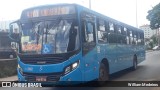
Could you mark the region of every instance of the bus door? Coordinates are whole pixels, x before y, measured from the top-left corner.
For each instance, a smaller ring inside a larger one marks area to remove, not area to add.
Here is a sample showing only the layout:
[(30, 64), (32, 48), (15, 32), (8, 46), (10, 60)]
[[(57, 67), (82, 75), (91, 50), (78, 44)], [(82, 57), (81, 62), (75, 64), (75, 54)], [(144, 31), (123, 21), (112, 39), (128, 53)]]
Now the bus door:
[(82, 37), (83, 39), (82, 44), (83, 52), (82, 50), (83, 56), (82, 58), (84, 62), (84, 80), (88, 81), (91, 80), (95, 79), (98, 75), (99, 74), (95, 72), (98, 70), (96, 66), (97, 55), (96, 44), (95, 28), (96, 24), (95, 26), (96, 22), (95, 24), (96, 20), (95, 22), (96, 19), (92, 17), (92, 19), (85, 17), (87, 18), (83, 18), (82, 25)]

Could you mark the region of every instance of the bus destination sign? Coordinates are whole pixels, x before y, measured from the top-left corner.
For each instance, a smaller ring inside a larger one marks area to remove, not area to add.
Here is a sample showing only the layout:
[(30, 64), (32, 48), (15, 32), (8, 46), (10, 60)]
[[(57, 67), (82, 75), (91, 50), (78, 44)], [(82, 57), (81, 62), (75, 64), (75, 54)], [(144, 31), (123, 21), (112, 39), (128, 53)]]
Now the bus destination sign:
[(54, 6), (52, 7), (48, 7), (40, 8), (36, 8), (28, 10), (27, 10), (24, 12), (26, 17), (29, 18), (39, 17), (48, 16), (60, 15), (69, 14), (74, 14), (75, 12), (75, 7), (73, 6)]

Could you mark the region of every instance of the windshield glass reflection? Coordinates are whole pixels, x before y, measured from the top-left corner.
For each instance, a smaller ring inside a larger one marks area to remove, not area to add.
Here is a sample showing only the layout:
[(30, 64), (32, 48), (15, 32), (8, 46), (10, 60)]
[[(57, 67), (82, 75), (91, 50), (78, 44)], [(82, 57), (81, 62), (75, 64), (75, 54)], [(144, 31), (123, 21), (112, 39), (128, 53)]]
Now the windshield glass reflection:
[(70, 51), (77, 50), (79, 47), (79, 41), (78, 26), (75, 20), (69, 20), (61, 19), (63, 20), (45, 21), (41, 22), (23, 23), (22, 26), (22, 36), (21, 40), (22, 48), (22, 52), (26, 54), (53, 54), (62, 53), (66, 53)]

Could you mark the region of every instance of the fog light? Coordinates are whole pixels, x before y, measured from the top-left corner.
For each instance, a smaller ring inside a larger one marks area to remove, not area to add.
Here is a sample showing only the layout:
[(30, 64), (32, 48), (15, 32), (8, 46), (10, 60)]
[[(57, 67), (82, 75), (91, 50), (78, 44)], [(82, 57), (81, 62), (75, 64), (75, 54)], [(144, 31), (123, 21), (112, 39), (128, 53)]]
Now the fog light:
[(65, 74), (69, 73), (71, 71), (71, 67), (69, 65), (65, 70)]

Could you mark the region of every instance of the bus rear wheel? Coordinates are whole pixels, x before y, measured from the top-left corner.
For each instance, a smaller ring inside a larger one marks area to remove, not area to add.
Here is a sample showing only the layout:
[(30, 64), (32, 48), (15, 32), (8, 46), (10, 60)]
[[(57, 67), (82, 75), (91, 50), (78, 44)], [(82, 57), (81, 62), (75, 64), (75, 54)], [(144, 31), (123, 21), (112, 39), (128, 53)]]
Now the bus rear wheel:
[(103, 82), (104, 85), (105, 81), (109, 80), (109, 74), (108, 70), (105, 66), (104, 63), (101, 63), (100, 65), (99, 72), (99, 76), (98, 81), (101, 86)]

